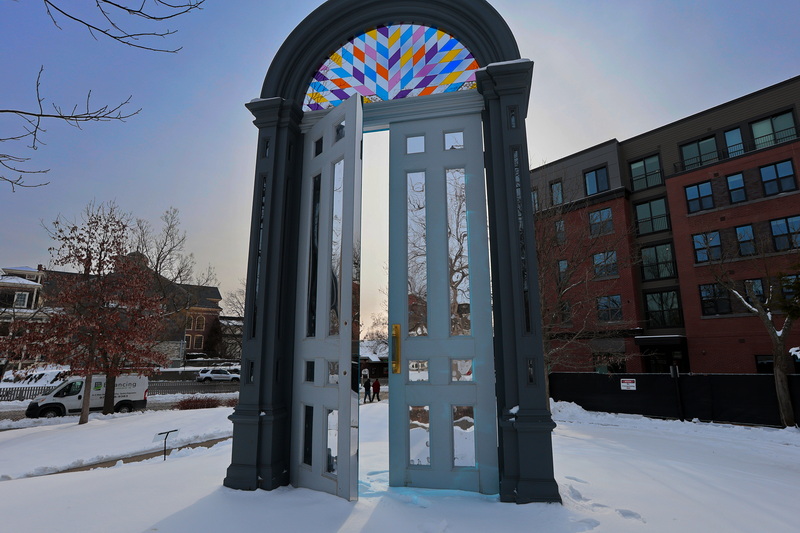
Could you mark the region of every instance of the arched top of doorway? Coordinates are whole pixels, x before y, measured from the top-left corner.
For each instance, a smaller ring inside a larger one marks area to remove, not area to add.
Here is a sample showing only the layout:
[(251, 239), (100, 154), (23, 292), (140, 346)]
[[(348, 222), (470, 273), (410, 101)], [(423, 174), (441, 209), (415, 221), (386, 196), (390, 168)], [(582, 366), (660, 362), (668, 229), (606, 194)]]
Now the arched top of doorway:
[(442, 30), (457, 39), (472, 55), (481, 67), (493, 63), (518, 59), (520, 55), (515, 39), (507, 24), (486, 0), (462, 0), (458, 2), (439, 0), (406, 0), (402, 1), (368, 0), (357, 2), (350, 0), (329, 0), (304, 19), (284, 42), (272, 62), (262, 87), (261, 98), (280, 97), (302, 103), (313, 76), (324, 62), (347, 42), (367, 31), (390, 24), (415, 24)]

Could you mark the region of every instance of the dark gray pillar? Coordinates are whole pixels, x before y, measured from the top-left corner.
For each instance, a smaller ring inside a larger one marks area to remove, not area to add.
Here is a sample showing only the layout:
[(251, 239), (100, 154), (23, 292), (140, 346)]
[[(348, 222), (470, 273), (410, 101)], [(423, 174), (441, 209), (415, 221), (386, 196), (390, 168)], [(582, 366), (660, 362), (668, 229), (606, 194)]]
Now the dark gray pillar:
[(302, 151), (302, 137), (298, 128), (302, 115), (298, 105), (280, 98), (252, 101), (246, 106), (254, 115), (259, 134), (251, 224), (243, 337), (242, 369), (239, 403), (231, 417), (234, 427), (232, 461), (223, 484), (234, 489), (254, 490), (258, 488), (270, 490), (289, 483), (293, 341), (294, 335), (294, 311)]
[(529, 59), (509, 62), (492, 64), (477, 72), (478, 89), (485, 99), (484, 124), (491, 255), (495, 337), (494, 341), (499, 425), (500, 495), (502, 501), (519, 503), (540, 502), (561, 502), (553, 472), (551, 432), (555, 427), (547, 405), (548, 400), (542, 378), (544, 369), (536, 253), (530, 188), (525, 120), (527, 113), (533, 64)]

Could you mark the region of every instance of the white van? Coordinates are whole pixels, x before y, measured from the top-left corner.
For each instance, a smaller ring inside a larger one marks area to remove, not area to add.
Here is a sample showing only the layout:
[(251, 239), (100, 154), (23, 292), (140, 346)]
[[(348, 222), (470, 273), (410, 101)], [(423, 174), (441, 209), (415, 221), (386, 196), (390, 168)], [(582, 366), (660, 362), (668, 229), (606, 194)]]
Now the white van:
[[(63, 416), (67, 414), (77, 414), (81, 412), (84, 390), (84, 377), (71, 377), (64, 381), (48, 394), (36, 397), (29, 405), (26, 411), (26, 416), (30, 418)], [(146, 376), (136, 375), (121, 375), (116, 378), (114, 405), (115, 412), (127, 413), (137, 409), (142, 410), (146, 409), (149, 380)], [(102, 410), (105, 396), (106, 377), (102, 375), (94, 375), (92, 381), (92, 390), (90, 400), (90, 411), (96, 411)]]

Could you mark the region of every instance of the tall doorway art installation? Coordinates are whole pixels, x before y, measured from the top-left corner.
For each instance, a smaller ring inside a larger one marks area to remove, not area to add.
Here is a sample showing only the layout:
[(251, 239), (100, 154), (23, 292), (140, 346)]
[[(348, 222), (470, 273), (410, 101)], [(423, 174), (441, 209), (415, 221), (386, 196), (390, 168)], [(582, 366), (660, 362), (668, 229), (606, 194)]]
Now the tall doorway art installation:
[(389, 314), (391, 345), (389, 389), (390, 485), (468, 490), (499, 495), (502, 501), (521, 503), (561, 501), (553, 474), (551, 434), (554, 427), (545, 396), (537, 272), (525, 126), (533, 63), (521, 58), (513, 35), (498, 13), (484, 0), (440, 1), (329, 0), (308, 16), (287, 38), (269, 68), (260, 97), (247, 104), (259, 132), (251, 225), (240, 398), (231, 420), (234, 424), (233, 452), (224, 485), (240, 490), (273, 489), (290, 483), (355, 500), (358, 496), (358, 369), (361, 177), (361, 145), (364, 131), (389, 130)]

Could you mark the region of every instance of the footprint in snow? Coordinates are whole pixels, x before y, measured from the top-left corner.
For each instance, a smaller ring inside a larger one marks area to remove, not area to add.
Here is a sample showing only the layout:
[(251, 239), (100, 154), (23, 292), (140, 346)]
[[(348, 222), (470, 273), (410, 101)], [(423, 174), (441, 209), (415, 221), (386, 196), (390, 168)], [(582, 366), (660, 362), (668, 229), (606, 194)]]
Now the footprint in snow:
[(599, 521), (593, 519), (587, 518), (574, 523), (581, 529), (576, 529), (574, 533), (578, 533), (592, 530), (596, 528), (600, 525)]
[(588, 482), (579, 478), (571, 476), (566, 476), (566, 479), (580, 483), (584, 484), (588, 484)]
[(568, 488), (570, 497), (576, 501), (583, 502), (589, 501), (581, 494), (581, 492), (580, 491), (576, 489), (571, 485), (570, 484)]
[(643, 523), (647, 523), (640, 514), (630, 510), (624, 509), (616, 509), (617, 513), (624, 518), (629, 519), (633, 519), (641, 521)]

